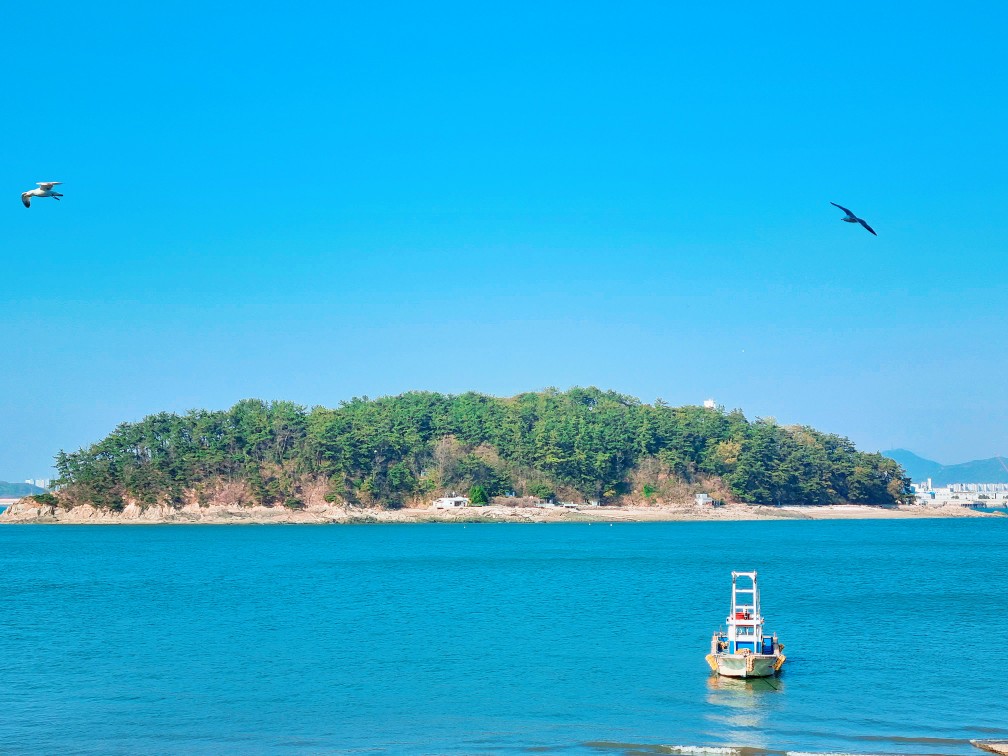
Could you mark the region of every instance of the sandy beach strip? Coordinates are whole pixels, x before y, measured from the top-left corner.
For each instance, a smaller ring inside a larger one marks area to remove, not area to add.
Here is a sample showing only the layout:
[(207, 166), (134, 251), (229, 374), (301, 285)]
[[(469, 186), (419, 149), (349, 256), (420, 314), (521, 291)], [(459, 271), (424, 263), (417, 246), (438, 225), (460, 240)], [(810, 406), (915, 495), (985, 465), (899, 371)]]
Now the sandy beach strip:
[(649, 506), (586, 506), (577, 508), (488, 506), (453, 509), (411, 508), (390, 509), (321, 505), (292, 510), (284, 507), (199, 505), (191, 504), (180, 508), (158, 505), (142, 508), (132, 503), (119, 512), (96, 509), (86, 504), (68, 510), (40, 505), (31, 500), (22, 500), (0, 514), (0, 524), (30, 523), (45, 524), (311, 524), (524, 522), (529, 523), (573, 522), (650, 522), (699, 521), (905, 519), (981, 517), (995, 518), (1008, 516), (1008, 512), (984, 512), (958, 506), (926, 507), (915, 506), (879, 507), (856, 505), (769, 507), (757, 505), (731, 504), (715, 507), (653, 505)]

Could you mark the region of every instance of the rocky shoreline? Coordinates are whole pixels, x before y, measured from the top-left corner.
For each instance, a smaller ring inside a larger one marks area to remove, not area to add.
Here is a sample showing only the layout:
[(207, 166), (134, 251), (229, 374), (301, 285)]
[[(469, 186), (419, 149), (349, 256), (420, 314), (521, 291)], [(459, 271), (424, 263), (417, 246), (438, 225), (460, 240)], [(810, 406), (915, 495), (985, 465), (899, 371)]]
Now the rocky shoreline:
[(970, 743), (978, 748), (988, 752), (1008, 756), (1008, 741), (997, 741), (975, 740), (971, 740)]
[(68, 509), (23, 498), (0, 514), (0, 524), (312, 524), (515, 522), (545, 523), (550, 522), (626, 522), (815, 519), (906, 519), (974, 517), (1005, 517), (1005, 514), (980, 512), (960, 507), (874, 507), (858, 505), (783, 507), (731, 504), (718, 507), (676, 506), (625, 506), (583, 507), (575, 509), (497, 506), (471, 507), (454, 510), (423, 508), (390, 509), (351, 507), (335, 504), (318, 504), (299, 508), (212, 504), (208, 505), (190, 504), (177, 508), (165, 505), (152, 505), (144, 508), (132, 503), (118, 511), (102, 510), (89, 505), (79, 505)]

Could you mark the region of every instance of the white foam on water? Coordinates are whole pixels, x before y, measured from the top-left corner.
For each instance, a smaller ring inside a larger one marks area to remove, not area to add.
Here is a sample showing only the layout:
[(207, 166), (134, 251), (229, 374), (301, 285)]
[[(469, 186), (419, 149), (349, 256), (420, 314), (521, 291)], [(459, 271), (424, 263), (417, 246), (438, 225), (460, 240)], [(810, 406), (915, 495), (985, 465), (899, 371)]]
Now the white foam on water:
[[(740, 756), (744, 752), (737, 747), (701, 746), (690, 746), (680, 745), (678, 746), (665, 746), (671, 753), (683, 756)], [(880, 756), (877, 754), (870, 754), (850, 752), (819, 752), (785, 751), (786, 756)]]

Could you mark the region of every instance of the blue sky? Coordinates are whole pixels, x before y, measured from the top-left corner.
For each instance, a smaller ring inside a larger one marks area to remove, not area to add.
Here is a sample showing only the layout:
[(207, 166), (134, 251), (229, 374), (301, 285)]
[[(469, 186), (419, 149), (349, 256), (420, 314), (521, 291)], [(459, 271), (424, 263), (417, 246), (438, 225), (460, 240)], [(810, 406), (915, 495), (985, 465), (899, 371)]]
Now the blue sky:
[[(902, 446), (947, 463), (1008, 453), (1006, 288), (1008, 234), (1007, 67), (1000, 40), (1008, 11), (998, 4), (878, 3), (815, 4), (527, 3), (321, 4), (201, 3), (27, 4), (8, 7), (0, 36), (5, 118), (0, 121), (3, 302), (0, 311), (0, 480), (46, 475), (54, 454), (99, 440), (117, 424), (163, 410), (227, 407), (242, 398), (291, 399), (310, 406), (418, 389), (507, 395), (548, 386), (593, 385), (681, 405), (712, 398), (727, 407), (841, 433), (868, 450)], [(22, 207), (17, 196), (38, 180), (64, 180), (65, 199)], [(832, 200), (867, 218), (880, 236), (843, 222)]]

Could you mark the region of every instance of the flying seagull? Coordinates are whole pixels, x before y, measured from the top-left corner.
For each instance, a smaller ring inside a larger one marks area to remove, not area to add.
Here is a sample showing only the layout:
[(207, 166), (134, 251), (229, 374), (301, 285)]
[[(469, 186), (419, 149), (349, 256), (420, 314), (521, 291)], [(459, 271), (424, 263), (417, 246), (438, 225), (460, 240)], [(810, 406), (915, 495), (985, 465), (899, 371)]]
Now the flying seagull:
[(842, 221), (850, 223), (859, 223), (869, 232), (877, 236), (876, 232), (869, 226), (867, 222), (860, 218), (859, 218), (850, 210), (831, 201), (831, 204), (840, 209), (846, 213), (846, 217), (842, 218)]
[(58, 201), (63, 195), (59, 192), (53, 191), (54, 187), (62, 183), (58, 181), (50, 182), (37, 182), (38, 188), (22, 193), (21, 198), (23, 203), (26, 208), (30, 207), (31, 197), (37, 197), (43, 198), (46, 197), (52, 197)]

